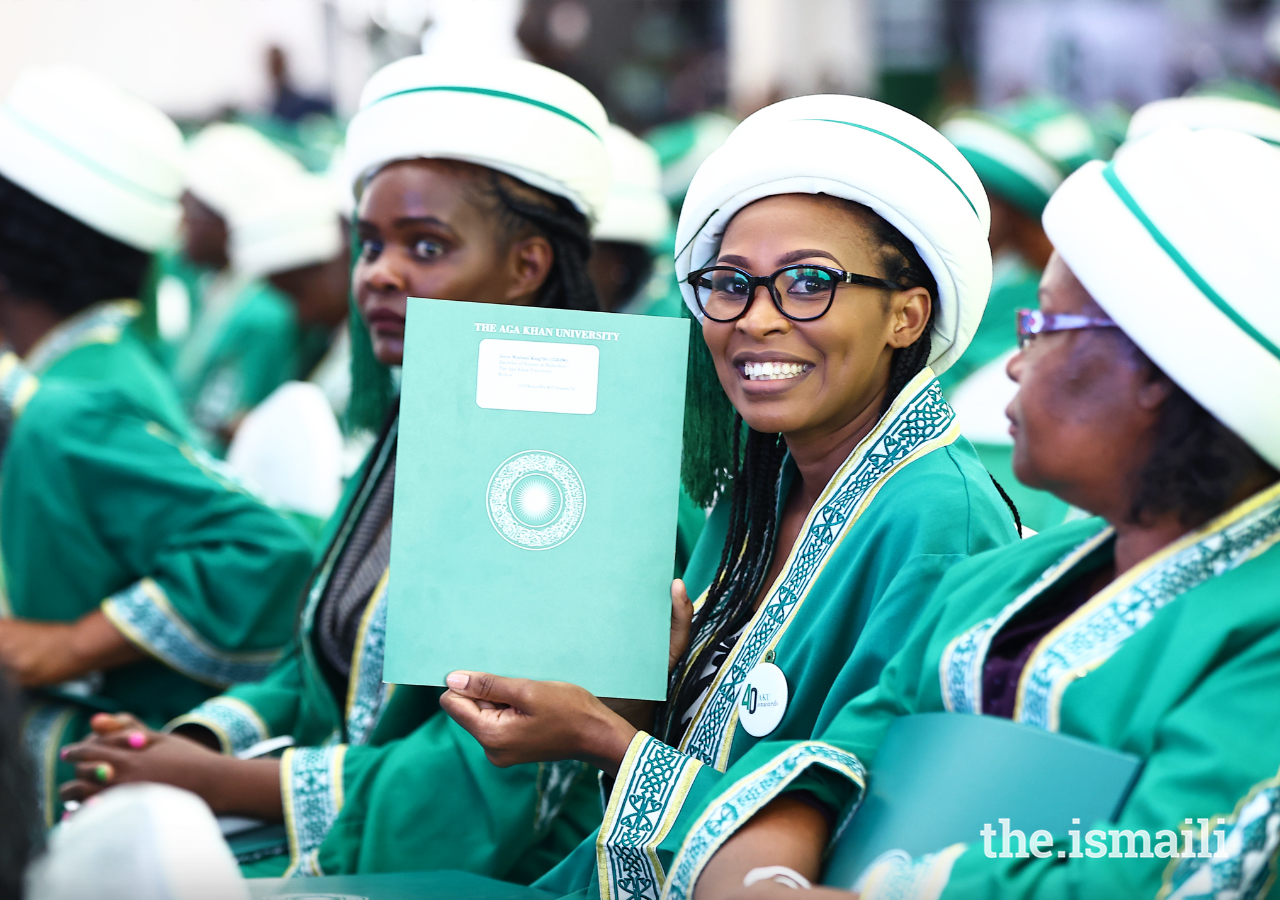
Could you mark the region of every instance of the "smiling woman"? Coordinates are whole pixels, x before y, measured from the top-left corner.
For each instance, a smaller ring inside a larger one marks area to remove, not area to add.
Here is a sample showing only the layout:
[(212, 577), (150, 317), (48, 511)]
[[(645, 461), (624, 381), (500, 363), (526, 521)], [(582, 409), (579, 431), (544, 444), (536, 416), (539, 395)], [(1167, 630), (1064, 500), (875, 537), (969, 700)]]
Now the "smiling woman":
[[(1110, 827), (1111, 847), (1080, 853), (1077, 832), (1033, 835), (1029, 847), (1010, 852), (1010, 820), (1004, 818), (1005, 852), (995, 852), (976, 825), (969, 840), (917, 855), (893, 849), (876, 858), (855, 882), (861, 900), (1132, 898), (1257, 898), (1273, 894), (1279, 845), (1280, 607), (1280, 472), (1280, 357), (1275, 302), (1280, 283), (1270, 252), (1280, 241), (1280, 155), (1258, 139), (1223, 131), (1170, 129), (1127, 146), (1113, 164), (1090, 163), (1068, 178), (1048, 203), (1043, 224), (1056, 249), (1040, 283), (1041, 313), (1021, 317), (1022, 348), (1008, 366), (1020, 389), (1010, 406), (1018, 478), (1097, 514), (952, 568), (907, 641), (873, 688), (849, 701), (815, 740), (760, 746), (731, 769), (720, 792), (702, 799), (672, 863), (665, 898), (713, 900), (790, 897), (784, 878), (819, 879), (827, 843), (857, 809), (887, 750), (886, 734), (896, 719), (923, 712), (995, 716), (1139, 757), (1141, 770)], [(809, 757), (835, 775), (816, 810), (795, 801), (796, 760)], [(980, 751), (963, 759), (971, 792), (1010, 782)], [(930, 814), (962, 802), (942, 788), (926, 800)], [(845, 891), (814, 889), (812, 897), (851, 898)], [(1122, 834), (1146, 845), (1119, 850)], [(1031, 758), (1023, 775), (1050, 762)], [(1205, 829), (1193, 835), (1182, 822), (1199, 822)]]
[[(64, 797), (84, 797), (111, 783), (163, 781), (199, 792), (216, 812), (285, 823), (284, 838), (250, 836), (237, 845), (248, 874), (336, 874), (450, 868), (528, 882), (571, 848), (599, 819), (595, 788), (580, 764), (500, 770), (485, 763), (481, 748), (436, 705), (437, 688), (384, 685), (382, 671), (398, 415), (393, 408), (331, 527), (328, 546), (313, 577), (292, 652), (261, 681), (241, 684), (170, 723), (165, 734), (147, 730), (130, 717), (98, 717), (95, 738), (70, 751), (79, 779), (63, 787)], [(348, 158), (359, 197), (356, 226), (361, 249), (352, 284), (368, 353), (386, 368), (403, 362), (408, 297), (591, 310), (597, 301), (586, 272), (590, 221), (600, 210), (608, 180), (608, 164), (599, 135), (607, 125), (603, 109), (585, 88), (561, 74), (524, 62), (440, 65), (416, 56), (391, 65), (373, 77), (348, 133)], [(515, 481), (507, 514), (541, 539), (567, 519), (575, 497), (552, 495), (550, 479)], [(295, 744), (281, 759), (236, 759), (263, 741), (285, 736)], [(467, 127), (437, 127), (452, 117)]]
[[(691, 376), (715, 382), (695, 385), (691, 396), (712, 399), (707, 409), (696, 403), (686, 432), (686, 476), (719, 483), (716, 504), (685, 577), (674, 583), (668, 700), (659, 706), (601, 701), (572, 685), (507, 679), (476, 672), (454, 672), (440, 704), (481, 742), (497, 765), (568, 759), (588, 760), (613, 778), (602, 828), (537, 885), (546, 889), (606, 896), (658, 896), (690, 810), (722, 785), (723, 771), (763, 740), (805, 741), (826, 724), (843, 702), (874, 683), (943, 573), (969, 555), (1016, 540), (1013, 518), (958, 429), (933, 375), (961, 353), (980, 316), (991, 277), (985, 201), (975, 175), (953, 147), (920, 120), (869, 99), (825, 95), (785, 101), (750, 117), (701, 167), (690, 189), (679, 223), (677, 268), (686, 304), (702, 326)], [(723, 449), (692, 435), (716, 433), (708, 418), (729, 403), (738, 417)], [(819, 805), (831, 787), (819, 774), (797, 785), (805, 800)], [(801, 752), (789, 763), (799, 770), (819, 759)]]

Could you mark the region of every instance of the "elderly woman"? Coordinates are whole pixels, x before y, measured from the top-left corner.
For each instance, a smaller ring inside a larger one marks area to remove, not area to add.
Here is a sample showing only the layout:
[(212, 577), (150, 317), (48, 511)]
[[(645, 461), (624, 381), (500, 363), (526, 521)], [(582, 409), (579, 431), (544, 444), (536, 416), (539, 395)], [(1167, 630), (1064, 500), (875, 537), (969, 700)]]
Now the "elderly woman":
[[(945, 571), (972, 554), (1016, 540), (1013, 518), (959, 430), (934, 377), (962, 353), (980, 317), (990, 280), (986, 201), (972, 168), (936, 131), (909, 115), (871, 100), (839, 95), (785, 100), (750, 117), (703, 165), (690, 188), (679, 226), (677, 266), (687, 304), (702, 325), (693, 389), (738, 416), (723, 438), (732, 451), (693, 473), (732, 471), (685, 575), (696, 603), (690, 627), (685, 583), (675, 582), (671, 673), (667, 702), (656, 711), (632, 706), (623, 717), (577, 686), (454, 672), (441, 705), (482, 743), (497, 764), (580, 758), (614, 778), (600, 835), (582, 846), (538, 886), (572, 891), (590, 886), (605, 896), (657, 896), (684, 816), (727, 783), (722, 772), (766, 738), (803, 740), (824, 728), (845, 701), (873, 685)], [(686, 440), (687, 453), (709, 444), (705, 436)], [(744, 690), (762, 702), (741, 706)]]
[[(437, 688), (383, 684), (382, 670), (398, 416), (395, 403), (331, 527), (331, 539), (312, 580), (292, 650), (262, 680), (241, 684), (170, 723), (168, 735), (144, 730), (127, 717), (98, 717), (98, 738), (70, 751), (78, 778), (63, 787), (63, 797), (80, 798), (108, 784), (156, 780), (197, 791), (218, 814), (250, 816), (285, 825), (286, 841), (236, 842), (250, 874), (315, 874), (462, 869), (515, 881), (530, 881), (577, 843), (599, 818), (595, 787), (576, 763), (502, 770), (490, 765), (470, 737), (439, 711)], [(385, 67), (370, 80), (348, 134), (348, 157), (360, 199), (356, 225), (361, 251), (354, 275), (353, 359), (356, 409), (369, 413), (377, 373), (402, 362), (408, 296), (582, 310), (597, 306), (588, 273), (589, 223), (602, 206), (608, 185), (608, 163), (600, 137), (607, 124), (603, 108), (587, 90), (566, 76), (524, 61), (440, 64), (415, 56)], [(243, 758), (282, 738), (295, 745), (280, 758)], [(466, 128), (438, 128), (440, 120), (471, 122)]]
[[(1261, 141), (1236, 133), (1174, 129), (1132, 144), (1114, 164), (1091, 163), (1069, 178), (1049, 203), (1043, 221), (1056, 249), (1040, 286), (1041, 311), (1020, 318), (1021, 351), (1009, 364), (1020, 391), (1010, 406), (1018, 478), (1097, 514), (955, 568), (941, 584), (929, 610), (877, 686), (848, 704), (814, 745), (773, 743), (741, 761), (686, 831), (667, 886), (669, 897), (792, 897), (792, 887), (819, 876), (829, 819), (787, 792), (800, 772), (814, 763), (846, 784), (830, 820), (841, 823), (856, 807), (887, 728), (900, 715), (942, 711), (997, 716), (1137, 755), (1144, 767), (1112, 829), (1148, 833), (1154, 852), (1092, 858), (1064, 838), (1034, 856), (989, 855), (981, 845), (957, 844), (926, 857), (874, 864), (861, 880), (862, 898), (1259, 898), (1274, 881), (1280, 817), (1280, 687), (1280, 549), (1280, 455), (1278, 278), (1271, 258), (1280, 241), (1280, 155)], [(1222, 839), (1185, 846), (1177, 832), (1186, 820), (1224, 820)], [(756, 883), (748, 872), (771, 865), (788, 868)]]

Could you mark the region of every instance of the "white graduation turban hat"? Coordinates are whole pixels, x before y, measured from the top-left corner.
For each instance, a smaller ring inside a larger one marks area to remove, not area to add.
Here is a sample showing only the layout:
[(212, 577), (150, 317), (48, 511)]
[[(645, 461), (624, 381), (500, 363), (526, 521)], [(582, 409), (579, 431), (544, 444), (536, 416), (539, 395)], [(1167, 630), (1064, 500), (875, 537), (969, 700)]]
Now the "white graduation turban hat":
[(174, 239), (181, 213), (178, 201), (182, 185), (182, 137), (176, 125), (160, 111), (91, 72), (68, 66), (31, 67), (22, 71), (0, 108), (0, 174), (40, 199), (106, 235), (141, 250), (156, 251)]
[(186, 187), (191, 193), (230, 223), (242, 210), (255, 204), (263, 193), (271, 190), (282, 181), (302, 174), (305, 170), (297, 160), (253, 128), (242, 124), (214, 123), (201, 131), (189, 141), (186, 165)]
[(75, 900), (90, 897), (100, 900), (250, 900), (250, 891), (213, 815), (203, 800), (190, 792), (162, 784), (135, 783), (116, 786), (96, 797), (51, 834), (47, 853), (31, 865), (28, 877), (28, 900)]
[(330, 181), (324, 177), (303, 172), (284, 179), (250, 203), (243, 204), (230, 218), (230, 255), (232, 266), (236, 271), (249, 276), (265, 276), (331, 260), (342, 252), (344, 243), (340, 219), (340, 201)]
[(346, 144), (347, 167), (357, 197), (370, 176), (394, 161), (428, 158), (459, 160), (504, 172), (532, 186), (567, 199), (593, 223), (605, 204), (610, 181), (610, 165), (602, 142), (607, 126), (606, 112), (592, 93), (572, 78), (532, 62), (515, 59), (470, 59), (412, 56), (392, 63), (374, 74), (362, 92), (359, 110), (349, 125)]
[(986, 195), (974, 170), (957, 149), (932, 127), (907, 113), (874, 100), (844, 95), (815, 95), (782, 101), (760, 110), (742, 122), (724, 144), (707, 158), (690, 184), (677, 229), (676, 273), (687, 306), (701, 320), (687, 274), (713, 263), (728, 223), (740, 209), (764, 197), (792, 193), (822, 193), (865, 204), (911, 240), (938, 283), (930, 363), (936, 373), (944, 371), (965, 351), (984, 311), (992, 274), (987, 238), (991, 218)]
[(661, 189), (661, 172), (656, 152), (647, 144), (619, 126), (610, 123), (605, 135), (604, 144), (610, 160), (613, 177), (605, 206), (593, 231), (593, 238), (600, 241), (612, 241), (650, 246), (657, 244), (667, 237), (671, 222), (671, 211)]
[(1280, 270), (1273, 261), (1280, 239), (1280, 155), (1264, 141), (1226, 130), (1169, 128), (1137, 142), (1110, 164), (1092, 162), (1070, 177), (1048, 203), (1042, 223), (1057, 252), (1096, 301), (1156, 365), (1273, 466), (1280, 466), (1280, 327)]
[(1275, 144), (1280, 144), (1280, 109), (1263, 103), (1241, 98), (1215, 95), (1181, 97), (1154, 101), (1139, 108), (1132, 117), (1126, 135), (1126, 143), (1138, 140), (1161, 128), (1176, 125), (1191, 129), (1218, 128), (1241, 132)]

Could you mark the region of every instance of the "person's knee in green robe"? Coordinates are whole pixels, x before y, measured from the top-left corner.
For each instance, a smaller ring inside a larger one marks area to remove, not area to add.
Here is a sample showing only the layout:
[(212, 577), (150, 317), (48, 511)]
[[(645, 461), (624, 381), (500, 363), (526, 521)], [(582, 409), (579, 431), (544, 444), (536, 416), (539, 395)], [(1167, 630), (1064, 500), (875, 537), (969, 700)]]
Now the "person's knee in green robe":
[[(64, 787), (64, 796), (85, 797), (100, 789), (95, 766), (109, 764), (111, 783), (154, 779), (197, 790), (219, 814), (253, 817), (267, 824), (231, 840), (249, 874), (302, 874), (460, 869), (527, 883), (560, 859), (598, 823), (601, 812), (596, 778), (578, 761), (500, 769), (489, 762), (478, 744), (439, 709), (440, 689), (381, 682), (398, 417), (388, 369), (401, 364), (409, 296), (592, 310), (599, 303), (587, 274), (588, 224), (602, 202), (609, 167), (597, 134), (607, 123), (602, 109), (584, 87), (528, 62), (470, 72), (413, 58), (389, 67), (371, 86), (374, 96), (352, 123), (349, 145), (360, 156), (357, 231), (361, 251), (353, 276), (352, 411), (380, 434), (335, 516), (289, 652), (265, 678), (237, 686), (174, 720), (164, 732), (147, 729), (128, 717), (101, 717), (95, 737), (71, 752), (81, 776)], [(471, 130), (415, 132), (411, 123), (440, 119), (467, 77), (490, 79), (509, 78), (513, 92), (541, 83), (546, 93), (536, 105), (482, 92), (461, 97), (487, 106), (479, 121), (492, 121), (490, 166), (459, 161)], [(509, 140), (513, 115), (530, 132), (521, 143)], [(527, 182), (531, 166), (542, 172), (537, 188)], [(262, 753), (289, 744), (281, 758)]]
[[(24, 735), (35, 760), (47, 824), (60, 813), (53, 784), (75, 772), (58, 758), (59, 747), (84, 736), (91, 713), (128, 708), (154, 726), (234, 683), (266, 674), (288, 639), (297, 597), (312, 562), (305, 535), (237, 484), (198, 448), (167, 378), (129, 327), (138, 310), (137, 297), (155, 252), (172, 238), (177, 221), (181, 134), (164, 115), (87, 74), (59, 69), (25, 72), (6, 103), (19, 112), (3, 121), (29, 123), (0, 140), (28, 151), (0, 159), (0, 330), (13, 350), (0, 358), (0, 405), (11, 428), (0, 473), (0, 660), (30, 693)], [(72, 144), (49, 143), (52, 132), (86, 113), (94, 109)]]

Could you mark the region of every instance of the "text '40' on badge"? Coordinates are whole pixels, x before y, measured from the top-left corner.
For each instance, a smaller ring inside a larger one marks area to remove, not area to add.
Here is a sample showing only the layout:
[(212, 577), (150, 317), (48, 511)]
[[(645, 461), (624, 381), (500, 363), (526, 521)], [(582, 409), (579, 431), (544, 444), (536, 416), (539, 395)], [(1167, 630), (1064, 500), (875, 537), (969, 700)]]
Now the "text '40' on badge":
[(563, 458), (549, 451), (531, 450), (515, 454), (500, 464), (491, 477), (487, 489), (487, 510), (492, 525), (503, 538), (515, 546), (528, 550), (546, 550), (564, 543), (572, 536), (582, 522), (586, 506), (585, 488), (577, 471)]
[(780, 668), (772, 663), (760, 663), (749, 672), (744, 683), (739, 703), (739, 721), (748, 734), (754, 737), (762, 737), (771, 733), (779, 724), (785, 712), (788, 700), (788, 686), (785, 676)]

